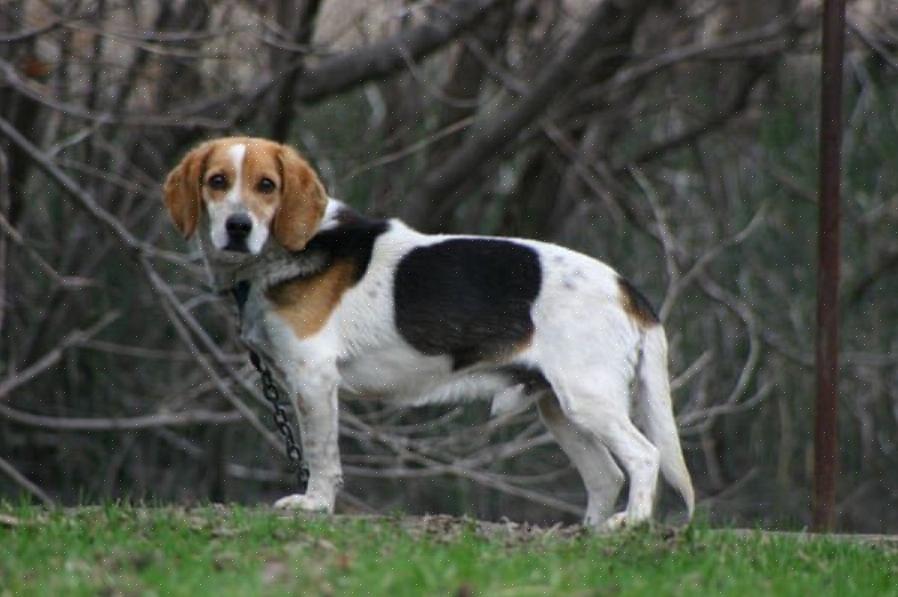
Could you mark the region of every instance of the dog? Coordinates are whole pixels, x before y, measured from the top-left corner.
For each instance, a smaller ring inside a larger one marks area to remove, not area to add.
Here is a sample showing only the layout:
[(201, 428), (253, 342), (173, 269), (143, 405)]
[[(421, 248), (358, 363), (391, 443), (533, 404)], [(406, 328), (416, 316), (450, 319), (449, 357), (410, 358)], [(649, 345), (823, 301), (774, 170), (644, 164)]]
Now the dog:
[[(207, 141), (192, 149), (168, 175), (163, 188), (164, 202), (176, 228), (187, 238), (196, 236), (217, 290), (250, 283), (242, 315), (242, 339), (265, 360), (288, 393), (298, 418), (310, 476), (307, 492), (278, 499), (275, 507), (332, 513), (342, 477), (338, 443), (338, 395), (352, 394), (422, 404), (490, 397), (494, 415), (536, 405), (543, 421), (581, 475), (588, 497), (584, 524), (610, 530), (651, 521), (660, 473), (683, 498), (689, 519), (694, 509), (694, 491), (681, 449), (670, 396), (665, 332), (649, 302), (627, 281), (603, 262), (553, 244), (516, 238), (422, 234), (397, 219), (369, 219), (329, 196), (315, 171), (296, 150), (263, 138), (231, 137)], [(626, 509), (613, 513), (625, 476), (630, 480)]]

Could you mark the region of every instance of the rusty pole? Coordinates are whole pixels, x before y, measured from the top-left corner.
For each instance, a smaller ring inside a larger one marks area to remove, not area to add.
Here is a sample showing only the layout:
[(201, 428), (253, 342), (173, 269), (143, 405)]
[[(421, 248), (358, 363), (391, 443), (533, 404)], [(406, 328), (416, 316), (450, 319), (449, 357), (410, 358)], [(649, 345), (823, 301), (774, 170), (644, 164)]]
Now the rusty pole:
[(824, 0), (823, 29), (819, 176), (818, 266), (817, 275), (816, 394), (814, 461), (813, 529), (819, 532), (832, 531), (835, 520), (835, 482), (837, 466), (838, 339), (839, 313), (838, 295), (840, 270), (840, 197), (842, 124), (841, 120), (843, 57), (845, 33), (845, 0)]

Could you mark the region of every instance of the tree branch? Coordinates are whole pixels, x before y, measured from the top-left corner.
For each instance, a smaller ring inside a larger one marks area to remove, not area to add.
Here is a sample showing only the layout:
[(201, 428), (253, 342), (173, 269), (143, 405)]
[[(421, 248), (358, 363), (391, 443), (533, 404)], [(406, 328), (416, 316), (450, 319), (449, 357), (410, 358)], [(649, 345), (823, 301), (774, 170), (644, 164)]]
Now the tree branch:
[[(513, 106), (484, 124), (482, 128), (448, 158), (444, 165), (434, 170), (420, 182), (415, 192), (405, 198), (405, 217), (415, 223), (421, 223), (428, 212), (433, 211), (433, 202), (450, 194), (460, 185), (496, 157), (502, 148), (514, 139), (547, 108), (550, 104), (575, 78), (584, 62), (600, 47), (627, 45), (638, 23), (639, 17), (650, 4), (650, 0), (632, 0), (621, 5), (612, 1), (601, 2), (590, 14), (574, 39), (559, 50), (543, 69), (529, 94), (524, 96)], [(444, 214), (447, 209), (441, 209), (429, 220), (434, 221)], [(454, 203), (446, 201), (443, 205), (450, 206)]]
[[(304, 70), (293, 92), (295, 102), (311, 103), (348, 90), (361, 83), (383, 79), (403, 69), (407, 59), (419, 60), (431, 54), (456, 38), (459, 34), (479, 22), (485, 12), (497, 4), (499, 0), (458, 0), (440, 9), (441, 16), (432, 18), (423, 24), (375, 43), (321, 60), (317, 65)], [(304, 56), (276, 75), (262, 77), (249, 87), (249, 91), (234, 91), (188, 106), (177, 108), (178, 113), (184, 110), (191, 114), (221, 114), (236, 104), (238, 107), (230, 120), (234, 123), (240, 123), (247, 112), (254, 110), (259, 100), (279, 81), (304, 65)]]
[(0, 457), (0, 471), (4, 472), (17, 484), (22, 487), (42, 501), (46, 505), (50, 507), (54, 507), (55, 503), (43, 490), (19, 472), (11, 463)]
[(35, 362), (24, 369), (10, 374), (0, 382), (0, 400), (4, 399), (14, 390), (35, 378), (58, 362), (66, 349), (79, 345), (94, 336), (119, 317), (117, 311), (108, 314), (95, 324), (85, 330), (76, 330), (65, 337), (57, 346)]
[(200, 410), (180, 412), (161, 413), (128, 417), (116, 417), (94, 418), (48, 416), (25, 412), (12, 408), (0, 403), (0, 415), (11, 421), (24, 425), (64, 431), (130, 431), (150, 428), (201, 425), (209, 424), (214, 425), (234, 423), (244, 421), (242, 414), (234, 410), (222, 412)]

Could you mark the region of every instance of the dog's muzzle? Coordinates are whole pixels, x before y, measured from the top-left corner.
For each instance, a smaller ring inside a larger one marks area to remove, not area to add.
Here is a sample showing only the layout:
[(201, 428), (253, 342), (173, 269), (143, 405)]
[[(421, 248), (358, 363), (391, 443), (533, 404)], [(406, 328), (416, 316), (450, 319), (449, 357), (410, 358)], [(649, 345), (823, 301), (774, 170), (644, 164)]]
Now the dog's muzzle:
[(252, 230), (253, 223), (249, 216), (244, 213), (240, 213), (229, 216), (225, 223), (225, 229), (227, 233), (227, 243), (223, 250), (247, 253), (248, 251), (247, 240)]

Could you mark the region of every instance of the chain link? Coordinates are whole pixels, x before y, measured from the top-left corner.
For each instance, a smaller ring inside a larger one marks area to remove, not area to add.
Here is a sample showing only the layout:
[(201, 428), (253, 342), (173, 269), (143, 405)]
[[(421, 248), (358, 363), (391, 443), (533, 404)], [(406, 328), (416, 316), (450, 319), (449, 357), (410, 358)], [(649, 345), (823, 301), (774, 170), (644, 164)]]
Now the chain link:
[(305, 494), (307, 488), (309, 476), (308, 468), (303, 461), (302, 452), (296, 441), (285, 410), (280, 399), (280, 393), (270, 370), (255, 352), (250, 349), (250, 360), (261, 376), (263, 396), (269, 401), (273, 408), (273, 415), (275, 424), (283, 438), (285, 443), (285, 451), (288, 458), (296, 470), (299, 493)]
[[(261, 376), (263, 396), (272, 404), (275, 424), (284, 440), (286, 455), (296, 470), (299, 493), (304, 494), (307, 490), (309, 475), (308, 469), (303, 460), (301, 449), (294, 437), (293, 431), (289, 423), (286, 412), (281, 403), (279, 390), (269, 368), (264, 363), (256, 352), (247, 346), (251, 362)], [(250, 294), (250, 282), (242, 281), (235, 284), (231, 290), (237, 306), (238, 318), (242, 327), (244, 307)]]

